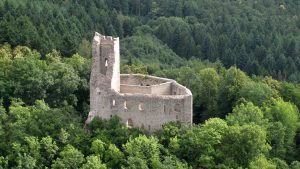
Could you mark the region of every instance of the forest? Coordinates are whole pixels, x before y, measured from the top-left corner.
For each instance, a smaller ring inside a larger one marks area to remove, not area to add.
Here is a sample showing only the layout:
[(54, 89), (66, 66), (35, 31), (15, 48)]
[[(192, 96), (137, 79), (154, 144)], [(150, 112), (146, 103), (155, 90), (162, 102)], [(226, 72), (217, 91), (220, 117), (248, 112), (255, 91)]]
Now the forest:
[[(222, 169), (238, 168), (261, 169), (300, 169), (300, 123), (299, 119), (300, 95), (300, 0), (265, 0), (257, 1), (235, 0), (21, 0), (0, 0), (0, 168), (79, 168), (104, 169), (108, 168), (155, 169), (187, 168)], [(190, 89), (193, 93), (194, 103), (193, 125), (186, 128), (175, 122), (164, 125), (162, 129), (152, 134), (138, 128), (128, 129), (117, 116), (107, 121), (97, 117), (86, 127), (84, 123), (89, 111), (89, 81), (91, 61), (91, 40), (95, 31), (108, 35), (118, 36), (121, 40), (121, 72), (149, 74), (174, 79)]]

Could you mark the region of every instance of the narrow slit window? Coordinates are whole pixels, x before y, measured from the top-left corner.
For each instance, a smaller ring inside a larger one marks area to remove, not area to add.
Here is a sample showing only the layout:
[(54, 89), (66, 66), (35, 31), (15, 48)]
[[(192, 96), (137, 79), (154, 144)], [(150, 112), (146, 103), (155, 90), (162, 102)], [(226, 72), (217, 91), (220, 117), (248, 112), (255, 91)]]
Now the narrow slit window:
[(126, 109), (128, 109), (127, 106), (127, 102), (125, 100), (124, 105), (124, 109), (128, 110)]
[(108, 60), (109, 59), (105, 58), (105, 67), (108, 67)]
[(115, 106), (116, 103), (114, 102), (116, 102), (113, 98), (112, 102), (112, 106)]

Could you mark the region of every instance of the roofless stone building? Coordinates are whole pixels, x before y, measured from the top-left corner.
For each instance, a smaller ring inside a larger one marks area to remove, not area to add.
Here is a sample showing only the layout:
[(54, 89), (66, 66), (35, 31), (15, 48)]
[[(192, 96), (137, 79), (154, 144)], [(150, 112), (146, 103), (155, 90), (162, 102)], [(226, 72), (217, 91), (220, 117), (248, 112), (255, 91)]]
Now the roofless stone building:
[(151, 132), (161, 128), (163, 124), (172, 121), (180, 121), (183, 125), (192, 124), (192, 94), (189, 89), (179, 84), (174, 80), (146, 75), (132, 74), (120, 74), (120, 59), (119, 38), (114, 38), (110, 36), (104, 36), (98, 33), (95, 33), (92, 46), (92, 55), (93, 53), (92, 67), (90, 81), (90, 112), (86, 123), (90, 123), (95, 116), (98, 116), (104, 119), (108, 119), (114, 116), (119, 116), (124, 123), (129, 127), (138, 127), (143, 128)]

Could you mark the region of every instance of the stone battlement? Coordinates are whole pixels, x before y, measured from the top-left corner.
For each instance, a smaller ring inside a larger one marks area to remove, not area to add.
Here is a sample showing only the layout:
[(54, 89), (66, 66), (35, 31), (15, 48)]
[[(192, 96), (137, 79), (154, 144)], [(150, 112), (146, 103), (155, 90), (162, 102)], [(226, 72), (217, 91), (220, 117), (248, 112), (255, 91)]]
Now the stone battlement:
[(119, 38), (114, 38), (111, 36), (106, 36), (102, 35), (97, 32), (96, 31), (94, 38), (96, 38), (100, 43), (100, 39), (102, 41), (108, 41), (106, 42), (111, 41), (113, 41), (111, 42), (119, 40)]

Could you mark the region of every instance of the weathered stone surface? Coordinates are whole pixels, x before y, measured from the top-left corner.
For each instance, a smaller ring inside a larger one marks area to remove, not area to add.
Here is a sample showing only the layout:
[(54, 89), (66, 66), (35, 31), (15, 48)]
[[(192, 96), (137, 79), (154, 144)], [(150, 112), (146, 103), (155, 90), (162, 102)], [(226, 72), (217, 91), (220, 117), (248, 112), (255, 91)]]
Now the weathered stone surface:
[(129, 127), (140, 127), (152, 132), (161, 128), (163, 124), (172, 121), (179, 121), (184, 125), (192, 124), (192, 94), (189, 89), (179, 84), (174, 80), (146, 75), (128, 74), (120, 75), (120, 67), (119, 38), (115, 38), (101, 35), (99, 33), (95, 33), (92, 47), (93, 59), (90, 83), (90, 112), (86, 123), (90, 123), (92, 119), (96, 116), (106, 119), (116, 115), (120, 117), (125, 124)]

